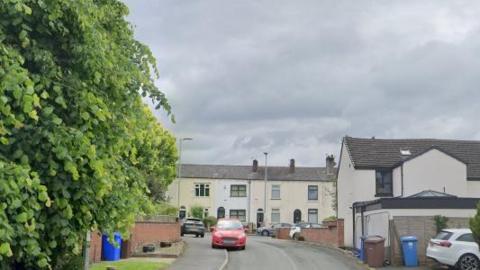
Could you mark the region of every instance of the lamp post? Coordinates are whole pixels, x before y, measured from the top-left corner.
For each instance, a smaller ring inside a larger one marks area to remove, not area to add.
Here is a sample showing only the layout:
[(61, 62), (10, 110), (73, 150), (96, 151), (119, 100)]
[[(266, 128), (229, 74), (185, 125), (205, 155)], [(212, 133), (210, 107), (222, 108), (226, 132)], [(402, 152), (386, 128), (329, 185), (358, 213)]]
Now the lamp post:
[(183, 141), (189, 141), (193, 140), (193, 138), (187, 137), (183, 138), (179, 138), (179, 158), (177, 170), (177, 205), (180, 209), (180, 183), (182, 164), (182, 145)]
[(264, 152), (265, 158), (264, 178), (264, 225), (266, 225), (267, 215), (267, 187), (268, 175), (268, 171), (267, 162), (268, 152)]

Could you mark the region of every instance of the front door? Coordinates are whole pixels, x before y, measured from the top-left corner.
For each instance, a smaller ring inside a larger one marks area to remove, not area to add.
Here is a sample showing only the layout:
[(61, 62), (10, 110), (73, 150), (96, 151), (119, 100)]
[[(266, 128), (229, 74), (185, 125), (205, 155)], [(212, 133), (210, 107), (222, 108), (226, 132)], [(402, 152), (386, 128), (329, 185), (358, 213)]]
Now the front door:
[(295, 223), (299, 223), (301, 220), (301, 211), (298, 209), (297, 208), (294, 212), (293, 221)]
[(264, 221), (264, 215), (263, 211), (261, 212), (257, 211), (257, 219), (256, 217), (257, 223), (257, 228), (262, 226)]

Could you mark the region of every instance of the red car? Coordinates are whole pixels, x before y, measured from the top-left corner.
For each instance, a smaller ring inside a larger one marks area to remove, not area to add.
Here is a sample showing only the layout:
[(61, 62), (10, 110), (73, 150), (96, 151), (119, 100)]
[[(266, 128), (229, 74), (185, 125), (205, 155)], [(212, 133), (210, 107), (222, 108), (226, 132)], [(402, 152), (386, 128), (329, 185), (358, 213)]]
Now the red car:
[(246, 243), (246, 237), (245, 230), (242, 224), (239, 220), (231, 219), (219, 219), (216, 226), (212, 229), (212, 248), (222, 247), (229, 248), (234, 248), (245, 249)]

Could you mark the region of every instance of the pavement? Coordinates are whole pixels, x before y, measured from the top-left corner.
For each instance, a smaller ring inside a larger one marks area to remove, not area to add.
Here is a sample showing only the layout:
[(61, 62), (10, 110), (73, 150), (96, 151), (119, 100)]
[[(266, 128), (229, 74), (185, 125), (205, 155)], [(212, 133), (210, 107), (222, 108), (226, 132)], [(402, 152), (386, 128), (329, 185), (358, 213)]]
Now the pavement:
[[(258, 269), (267, 270), (271, 269), (276, 270), (328, 269), (335, 270), (362, 270), (366, 268), (358, 263), (355, 259), (349, 257), (339, 251), (324, 247), (305, 244), (306, 243), (284, 240), (280, 240), (267, 237), (253, 236), (249, 236), (247, 240), (247, 245), (245, 250), (229, 250), (227, 255), (226, 251), (222, 249), (212, 249), (210, 245), (211, 238), (209, 234), (204, 238), (184, 237), (187, 247), (182, 257), (179, 258), (171, 265), (170, 270), (191, 270), (195, 269), (210, 270), (242, 270), (246, 269), (251, 270)], [(224, 268), (221, 267), (226, 261), (228, 258), (228, 262)]]

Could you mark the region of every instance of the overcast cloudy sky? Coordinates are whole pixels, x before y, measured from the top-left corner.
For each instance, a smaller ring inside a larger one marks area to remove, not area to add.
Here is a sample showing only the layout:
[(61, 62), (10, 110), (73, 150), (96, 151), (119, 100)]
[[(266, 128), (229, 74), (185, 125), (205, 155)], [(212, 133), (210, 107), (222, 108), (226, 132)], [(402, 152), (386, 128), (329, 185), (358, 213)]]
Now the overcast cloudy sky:
[(151, 48), (157, 60), (161, 76), (157, 84), (167, 95), (173, 108), (177, 123), (172, 125), (161, 111), (155, 112), (160, 121), (177, 136), (195, 138), (184, 144), (183, 161), (190, 163), (215, 164), (250, 164), (253, 157), (263, 161), (263, 151), (269, 151), (269, 162), (275, 165), (287, 165), (290, 158), (295, 158), (298, 165), (311, 166), (323, 165), (326, 153), (339, 154), (341, 140), (344, 135), (364, 137), (393, 138), (428, 137), (441, 138), (480, 139), (480, 1), (405, 1), (319, 1), (244, 0), (240, 1), (210, 0), (195, 1), (177, 0), (127, 0), (131, 14), (128, 19), (135, 25), (136, 37)]

